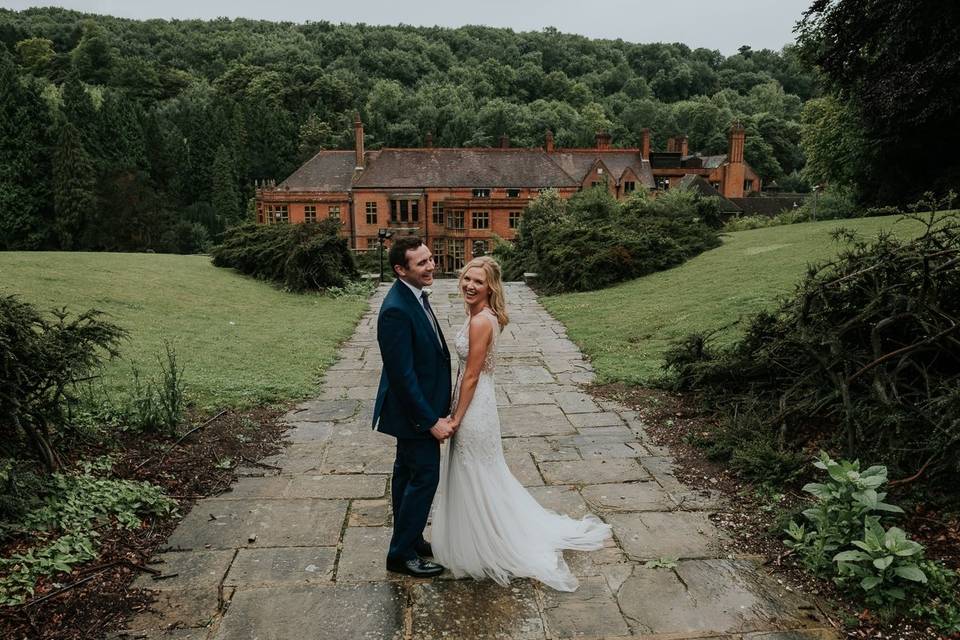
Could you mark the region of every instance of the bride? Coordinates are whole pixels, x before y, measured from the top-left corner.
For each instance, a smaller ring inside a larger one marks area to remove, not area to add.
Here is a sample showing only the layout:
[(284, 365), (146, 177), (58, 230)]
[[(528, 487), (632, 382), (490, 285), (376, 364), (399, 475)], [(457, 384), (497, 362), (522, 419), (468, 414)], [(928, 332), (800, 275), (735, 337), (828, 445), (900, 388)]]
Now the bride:
[(579, 521), (542, 508), (509, 471), (503, 454), (494, 378), (497, 338), (508, 322), (499, 264), (490, 257), (478, 257), (469, 262), (461, 273), (459, 284), (468, 313), (468, 319), (454, 340), (461, 366), (454, 392), (452, 422), (456, 432), (442, 461), (437, 504), (432, 526), (432, 546), (436, 561), (447, 567), (457, 577), (490, 578), (504, 586), (511, 578), (532, 577), (559, 591), (574, 591), (579, 584), (563, 559), (561, 549), (598, 550), (610, 536), (610, 526), (590, 514)]

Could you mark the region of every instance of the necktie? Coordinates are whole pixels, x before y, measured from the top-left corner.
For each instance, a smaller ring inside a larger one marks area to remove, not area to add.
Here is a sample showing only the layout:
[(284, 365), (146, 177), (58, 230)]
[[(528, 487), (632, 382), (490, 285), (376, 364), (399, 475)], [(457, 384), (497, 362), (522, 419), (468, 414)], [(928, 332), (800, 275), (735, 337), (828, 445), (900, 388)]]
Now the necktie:
[(430, 320), (439, 341), (439, 331), (437, 321), (435, 315), (429, 302), (429, 294), (425, 289), (422, 293), (421, 298), (423, 306)]

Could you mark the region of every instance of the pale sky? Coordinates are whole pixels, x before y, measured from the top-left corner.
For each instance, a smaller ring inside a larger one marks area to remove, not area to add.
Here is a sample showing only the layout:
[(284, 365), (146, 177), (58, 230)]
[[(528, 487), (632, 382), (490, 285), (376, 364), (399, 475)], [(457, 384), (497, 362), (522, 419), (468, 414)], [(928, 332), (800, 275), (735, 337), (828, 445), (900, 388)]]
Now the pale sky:
[(622, 39), (633, 42), (682, 42), (694, 48), (701, 47), (718, 50), (729, 56), (745, 43), (755, 49), (769, 48), (777, 50), (793, 40), (792, 28), (813, 0), (608, 0), (601, 2), (574, 0), (336, 0), (80, 0), (48, 2), (33, 0), (0, 1), (0, 7), (19, 10), (34, 6), (57, 6), (81, 11), (133, 18), (195, 18), (238, 17), (295, 22), (320, 21), (390, 25), (400, 24), (455, 27), (472, 24), (511, 28), (516, 31), (538, 31), (550, 25), (563, 32), (580, 34), (593, 38)]

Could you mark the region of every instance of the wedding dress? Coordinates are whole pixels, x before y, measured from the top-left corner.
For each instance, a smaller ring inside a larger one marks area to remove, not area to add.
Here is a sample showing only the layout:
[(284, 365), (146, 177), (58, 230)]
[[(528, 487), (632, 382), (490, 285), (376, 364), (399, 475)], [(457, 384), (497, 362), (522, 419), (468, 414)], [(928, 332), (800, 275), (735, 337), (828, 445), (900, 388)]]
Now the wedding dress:
[[(562, 557), (561, 549), (598, 550), (610, 536), (610, 527), (591, 514), (579, 520), (544, 509), (509, 471), (503, 453), (494, 379), (496, 341), (501, 329), (495, 314), (487, 308), (479, 313), (494, 324), (493, 338), (472, 400), (442, 459), (436, 508), (432, 523), (432, 546), (435, 560), (449, 569), (455, 577), (490, 578), (504, 586), (513, 578), (534, 578), (559, 591), (574, 591), (579, 584)], [(455, 408), (469, 348), (469, 318), (454, 340), (461, 367), (452, 402)]]

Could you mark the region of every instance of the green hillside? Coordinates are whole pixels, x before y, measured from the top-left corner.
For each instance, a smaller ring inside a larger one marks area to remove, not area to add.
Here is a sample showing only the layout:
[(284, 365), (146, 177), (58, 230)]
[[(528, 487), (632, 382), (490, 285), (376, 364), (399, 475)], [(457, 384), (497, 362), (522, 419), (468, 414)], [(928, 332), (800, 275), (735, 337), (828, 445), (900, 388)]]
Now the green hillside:
[[(907, 234), (919, 232), (920, 224), (891, 217), (828, 221), (781, 226), (733, 233), (725, 236), (723, 246), (700, 255), (679, 267), (598, 291), (545, 297), (542, 302), (554, 316), (566, 325), (570, 336), (590, 357), (601, 380), (639, 383), (661, 374), (662, 354), (673, 340), (695, 331), (726, 327), (741, 317), (771, 306), (777, 298), (791, 291), (808, 264), (835, 256), (840, 247), (831, 239), (831, 231), (842, 226), (853, 230), (865, 237), (873, 237), (884, 228)], [(720, 338), (732, 339), (739, 328), (732, 326), (721, 333)]]
[(284, 293), (271, 286), (212, 266), (208, 257), (145, 254), (25, 252), (0, 252), (0, 294), (15, 294), (45, 310), (65, 306), (73, 313), (96, 307), (131, 334), (122, 347), (122, 358), (107, 365), (104, 378), (109, 389), (125, 388), (130, 384), (132, 363), (152, 375), (158, 368), (154, 357), (162, 352), (164, 337), (173, 344), (184, 367), (191, 398), (207, 408), (226, 405), (241, 406), (304, 396), (314, 391), (318, 375), (334, 360), (336, 346), (350, 335), (367, 302), (357, 297), (338, 298)]

